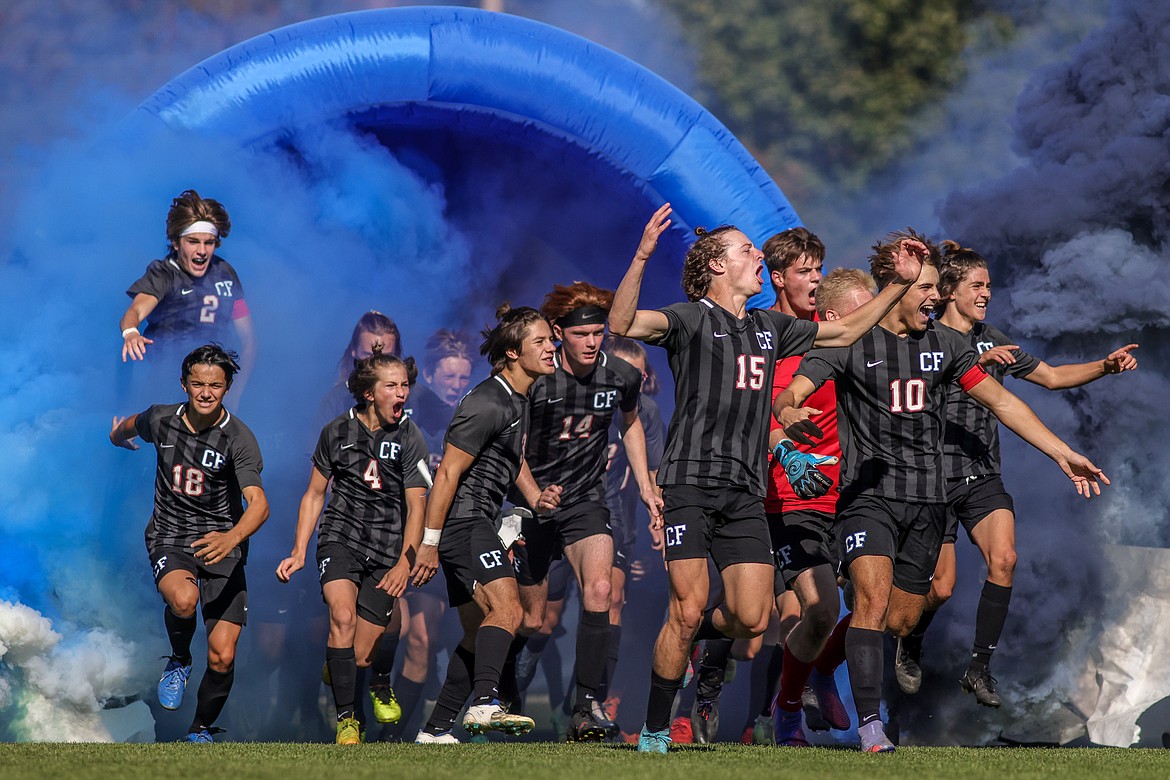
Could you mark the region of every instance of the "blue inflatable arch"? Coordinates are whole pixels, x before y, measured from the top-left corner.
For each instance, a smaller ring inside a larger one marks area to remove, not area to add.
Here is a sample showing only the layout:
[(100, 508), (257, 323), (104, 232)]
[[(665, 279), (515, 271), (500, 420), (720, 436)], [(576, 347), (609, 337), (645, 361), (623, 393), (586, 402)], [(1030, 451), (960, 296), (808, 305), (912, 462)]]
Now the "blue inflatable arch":
[[(680, 254), (694, 225), (736, 224), (757, 242), (800, 221), (781, 191), (731, 133), (705, 109), (669, 83), (621, 55), (563, 30), (514, 16), (463, 8), (413, 7), (358, 12), (317, 19), (273, 31), (230, 48), (177, 77), (140, 106), (131, 122), (142, 130), (165, 128), (233, 138), (246, 145), (270, 143), (291, 129), (340, 120), (374, 136), (448, 186), (454, 208), (460, 207), (460, 181), (469, 199), (476, 179), (489, 167), (509, 171), (536, 202), (548, 203), (550, 189), (567, 198), (574, 189), (599, 212), (599, 220), (576, 236), (570, 226), (545, 240), (579, 246), (600, 232), (619, 231), (623, 250), (603, 262), (624, 268), (642, 226), (656, 205), (668, 199), (676, 208), (670, 248)], [(676, 253), (666, 301), (679, 299)], [(614, 267), (610, 284), (616, 284), (622, 269)]]

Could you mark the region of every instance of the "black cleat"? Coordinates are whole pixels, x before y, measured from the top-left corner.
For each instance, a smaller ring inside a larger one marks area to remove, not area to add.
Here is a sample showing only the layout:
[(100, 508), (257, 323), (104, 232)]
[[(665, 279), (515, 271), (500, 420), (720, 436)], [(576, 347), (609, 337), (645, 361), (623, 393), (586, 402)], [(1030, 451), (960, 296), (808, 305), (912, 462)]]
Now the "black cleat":
[(602, 722), (589, 710), (573, 712), (567, 735), (567, 741), (574, 742), (601, 742), (607, 737), (613, 724), (609, 721)]
[(895, 662), (895, 671), (898, 684), (902, 691), (907, 694), (916, 694), (920, 689), (922, 680), (921, 659), (921, 644), (905, 638), (898, 638)]
[(999, 708), (1002, 704), (1002, 700), (996, 690), (997, 680), (990, 675), (989, 671), (986, 667), (981, 670), (969, 668), (959, 681), (960, 685), (964, 691), (974, 694), (977, 702), (982, 705), (995, 708)]

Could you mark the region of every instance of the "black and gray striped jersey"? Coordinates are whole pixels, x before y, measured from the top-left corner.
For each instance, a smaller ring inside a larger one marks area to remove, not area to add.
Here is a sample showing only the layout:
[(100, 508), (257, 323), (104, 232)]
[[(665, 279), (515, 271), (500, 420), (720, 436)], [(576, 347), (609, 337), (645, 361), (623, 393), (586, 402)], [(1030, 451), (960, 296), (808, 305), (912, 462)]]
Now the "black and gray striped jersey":
[(667, 333), (652, 343), (666, 348), (675, 384), (675, 404), (658, 479), (659, 485), (736, 486), (764, 497), (771, 398), (775, 362), (784, 357), (805, 352), (812, 347), (819, 325), (771, 310), (753, 309), (741, 320), (705, 297), (699, 301), (675, 304), (660, 310), (668, 319)]
[(619, 412), (631, 412), (637, 408), (642, 378), (639, 370), (621, 358), (601, 352), (592, 372), (587, 377), (576, 377), (565, 370), (557, 352), (555, 373), (537, 379), (530, 394), (530, 437), (525, 457), (539, 488), (554, 484), (562, 486), (560, 506), (565, 507), (583, 501), (601, 501), (605, 493), (604, 479), (611, 423)]
[[(151, 551), (164, 547), (190, 548), (193, 543), (212, 531), (227, 532), (238, 522), (244, 511), (242, 489), (261, 485), (262, 457), (255, 437), (248, 427), (224, 408), (222, 421), (200, 432), (192, 432), (184, 420), (185, 404), (153, 405), (136, 417), (135, 432), (144, 441), (154, 445), (157, 451), (154, 510), (145, 532), (146, 547)], [(246, 557), (246, 542), (230, 552), (229, 557)]]
[(328, 423), (322, 430), (312, 460), (313, 465), (324, 477), (332, 479), (332, 491), (320, 525), (318, 543), (334, 542), (341, 543), (354, 553), (386, 566), (395, 564), (401, 553), (406, 516), (405, 490), (409, 488), (425, 488), (429, 486), (428, 451), (421, 432), (407, 416), (391, 427), (370, 430), (357, 415), (357, 406)]
[(448, 516), (449, 520), (486, 518), (495, 521), (508, 490), (519, 474), (527, 442), (529, 426), (528, 396), (516, 392), (501, 375), (495, 375), (483, 381), (461, 400), (446, 434), (445, 443), (476, 457), (459, 482)]
[[(948, 479), (959, 479), (976, 476), (1000, 475), (999, 432), (998, 421), (991, 411), (968, 396), (958, 386), (950, 386), (948, 390), (944, 447), (946, 475)], [(940, 322), (935, 327), (951, 331), (958, 338), (964, 340), (980, 355), (992, 347), (1014, 343), (998, 329), (979, 322), (967, 333), (955, 330)], [(1015, 362), (1007, 367), (995, 361), (985, 366), (986, 372), (1002, 383), (1006, 375), (1023, 379), (1037, 369), (1041, 360), (1021, 350), (1015, 350)]]
[(968, 390), (988, 375), (978, 365), (976, 352), (961, 338), (930, 323), (926, 330), (900, 337), (878, 325), (850, 347), (812, 350), (804, 357), (795, 375), (807, 377), (817, 386), (830, 379), (836, 380), (839, 436), (843, 454), (840, 490), (844, 501), (860, 494), (916, 503), (944, 503), (947, 488), (943, 466), (943, 441), (948, 387), (954, 383)]
[[(622, 437), (619, 420), (615, 419), (610, 427), (606, 473), (606, 502), (612, 514), (630, 520), (640, 498)], [(639, 399), (638, 415), (645, 433), (647, 465), (648, 471), (655, 472), (660, 468), (663, 452), (665, 430), (657, 402), (649, 396), (641, 395)]]

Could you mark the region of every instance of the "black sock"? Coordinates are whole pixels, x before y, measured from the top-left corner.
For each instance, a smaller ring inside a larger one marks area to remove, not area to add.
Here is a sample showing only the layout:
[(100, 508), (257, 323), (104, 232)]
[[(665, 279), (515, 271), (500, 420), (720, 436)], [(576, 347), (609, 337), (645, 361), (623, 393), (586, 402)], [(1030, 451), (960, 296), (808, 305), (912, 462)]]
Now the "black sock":
[(749, 706), (748, 707), (749, 727), (754, 725), (754, 718), (760, 714), (771, 714), (771, 702), (774, 697), (771, 692), (775, 683), (769, 676), (774, 658), (778, 655), (783, 656), (782, 652), (777, 652), (777, 646), (764, 644), (751, 662), (750, 677)]
[(371, 685), (390, 685), (390, 677), (393, 670), (400, 641), (400, 634), (394, 633), (393, 635), (383, 634), (376, 655), (370, 668), (371, 678)]
[(472, 671), (476, 662), (475, 653), (459, 644), (451, 654), (447, 669), (446, 679), (441, 689), (431, 714), (424, 728), (429, 734), (440, 734), (451, 730), (459, 713), (462, 709), (472, 691)]
[(513, 639), (513, 634), (498, 626), (481, 626), (477, 632), (475, 644), (475, 663), (473, 675), (474, 684), (472, 696), (474, 704), (486, 704), (498, 698), (500, 677)]
[(921, 648), (924, 636), (936, 615), (938, 610), (924, 610), (920, 616), (919, 620), (915, 626), (906, 637), (902, 639), (904, 646), (908, 643), (913, 647), (917, 649)]
[(354, 691), (353, 695), (354, 703), (354, 716), (362, 726), (363, 732), (368, 721), (366, 711), (365, 703), (368, 697), (368, 685), (369, 667), (359, 667), (356, 667), (354, 681)]
[(670, 719), (675, 697), (682, 683), (682, 678), (671, 680), (662, 677), (652, 670), (645, 727), (648, 732), (663, 731), (668, 729), (670, 725)]
[(522, 650), (523, 654), (532, 659), (532, 663), (526, 665), (523, 670), (524, 674), (520, 675), (517, 671), (517, 688), (522, 694), (526, 692), (540, 664), (540, 658), (551, 639), (551, 634), (537, 633), (528, 637)]
[(598, 688), (602, 683), (608, 658), (608, 645), (610, 638), (610, 629), (608, 611), (582, 611), (577, 634), (575, 667), (576, 673), (576, 696), (575, 707), (577, 711), (587, 711), (597, 696)]
[(846, 635), (845, 646), (848, 670), (858, 721), (859, 728), (879, 718), (884, 656), (883, 635), (881, 631), (862, 629), (851, 625)]
[(197, 620), (194, 614), (186, 618), (178, 617), (169, 606), (164, 606), (164, 622), (172, 649), (172, 657), (184, 666), (189, 666), (192, 662), (190, 647), (197, 627)]
[(343, 648), (326, 647), (326, 664), (330, 675), (331, 687), (338, 719), (345, 717), (352, 717), (354, 712), (355, 684), (357, 673), (355, 654), (353, 647)]
[(195, 715), (190, 728), (190, 732), (196, 732), (211, 727), (220, 714), (225, 704), (234, 681), (234, 666), (226, 672), (217, 672), (209, 667), (205, 671), (198, 690)]
[(608, 697), (610, 688), (612, 684), (619, 658), (622, 629), (621, 625), (610, 624), (609, 628), (610, 634), (605, 674), (602, 684), (598, 690), (598, 698), (604, 701)]
[(766, 700), (763, 704), (762, 714), (773, 715), (773, 703), (778, 695), (783, 667), (783, 648), (780, 644), (773, 647), (773, 654), (769, 663), (767, 671)]
[(388, 725), (392, 734), (403, 732), (403, 727), (413, 714), (421, 699), (425, 682), (416, 682), (399, 674), (394, 687), (396, 696), (402, 711), (402, 715), (398, 723)]
[(708, 609), (704, 612), (702, 620), (693, 641), (699, 641), (711, 639), (725, 639), (728, 637), (720, 631), (714, 625), (712, 617), (717, 607)]
[(521, 708), (521, 691), (516, 671), (516, 657), (524, 648), (530, 638), (518, 633), (512, 639), (501, 673), (499, 684), (499, 695), (501, 702), (505, 703), (511, 712), (519, 712)]
[(719, 639), (709, 639), (704, 642), (704, 650), (696, 676), (696, 694), (698, 698), (710, 701), (718, 700), (721, 694), (724, 678), (730, 657), (733, 641), (727, 637)]
[(976, 617), (975, 638), (972, 653), (971, 667), (980, 671), (988, 666), (992, 655), (999, 641), (1009, 610), (1012, 588), (1001, 586), (986, 580), (983, 587)]

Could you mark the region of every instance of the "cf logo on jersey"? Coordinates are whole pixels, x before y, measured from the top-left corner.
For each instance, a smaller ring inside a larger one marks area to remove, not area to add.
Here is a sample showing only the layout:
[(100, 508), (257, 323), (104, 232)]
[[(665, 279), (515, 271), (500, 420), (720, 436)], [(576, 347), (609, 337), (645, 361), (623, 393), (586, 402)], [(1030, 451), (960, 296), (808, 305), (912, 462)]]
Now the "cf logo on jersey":
[(845, 549), (847, 553), (863, 547), (866, 540), (867, 532), (863, 531), (861, 531), (848, 535), (845, 539)]
[(326, 570), (331, 558), (328, 557), (323, 559), (319, 563), (319, 578), (324, 578)]
[(682, 543), (682, 538), (687, 526), (683, 525), (664, 526), (665, 544), (670, 547), (677, 546)]
[(166, 566), (168, 556), (165, 555), (156, 560), (153, 566), (154, 574), (156, 578), (162, 573)]
[(773, 349), (773, 340), (771, 332), (756, 332), (756, 338), (761, 349), (767, 351)]
[(385, 460), (397, 461), (401, 446), (398, 442), (383, 441), (380, 445), (379, 452), (379, 458)]
[(986, 341), (980, 341), (976, 343), (976, 348), (978, 353), (981, 354), (995, 346), (994, 342)]
[(604, 391), (596, 392), (593, 397), (593, 409), (606, 409), (611, 408), (616, 397), (617, 391), (615, 390)]
[(498, 550), (490, 550), (479, 555), (479, 559), (482, 566), (486, 569), (494, 568), (502, 565), (502, 553)]
[(217, 294), (224, 297), (233, 297), (232, 286), (233, 286), (233, 282), (229, 280), (223, 280), (215, 283)]
[(217, 470), (225, 463), (225, 457), (217, 451), (209, 448), (204, 450), (201, 460), (202, 465), (209, 470)]
[(928, 352), (920, 354), (920, 368), (922, 372), (936, 372), (940, 370), (940, 365), (944, 357), (945, 353), (941, 352)]
[(775, 549), (775, 554), (778, 558), (782, 566), (783, 565), (788, 565), (792, 563), (791, 553), (792, 549), (790, 545), (786, 545), (776, 550)]

